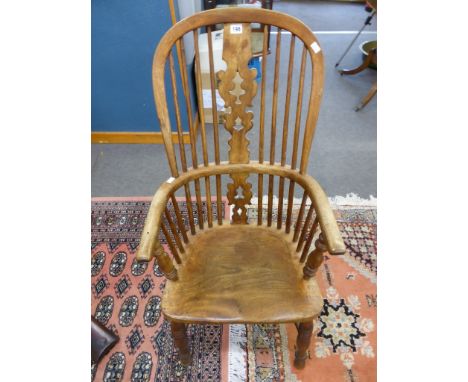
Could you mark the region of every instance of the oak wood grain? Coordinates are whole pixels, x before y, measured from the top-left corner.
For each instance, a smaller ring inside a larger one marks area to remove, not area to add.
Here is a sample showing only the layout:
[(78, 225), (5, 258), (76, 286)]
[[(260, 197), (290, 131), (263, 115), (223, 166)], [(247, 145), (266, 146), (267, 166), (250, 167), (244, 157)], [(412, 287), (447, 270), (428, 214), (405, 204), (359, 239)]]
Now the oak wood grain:
[(310, 321), (319, 314), (323, 303), (316, 279), (304, 280), (301, 266), (290, 236), (275, 228), (253, 225), (241, 225), (229, 226), (225, 225), (201, 232), (188, 245), (178, 270), (178, 282), (168, 282), (163, 297), (162, 308), (164, 315), (172, 321), (206, 323), (230, 323), (239, 322), (262, 323)]

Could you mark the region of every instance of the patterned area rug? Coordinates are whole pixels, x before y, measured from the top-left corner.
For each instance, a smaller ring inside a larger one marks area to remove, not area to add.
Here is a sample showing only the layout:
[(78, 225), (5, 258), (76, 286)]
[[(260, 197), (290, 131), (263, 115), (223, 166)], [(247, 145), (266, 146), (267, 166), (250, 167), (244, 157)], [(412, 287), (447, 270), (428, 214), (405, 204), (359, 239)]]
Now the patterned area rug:
[[(297, 332), (294, 325), (191, 325), (188, 330), (193, 360), (190, 367), (182, 367), (170, 333), (170, 324), (163, 319), (160, 308), (161, 299), (165, 284), (164, 277), (154, 262), (147, 264), (136, 264), (135, 254), (151, 198), (99, 198), (92, 201), (91, 270), (92, 312), (96, 318), (119, 336), (120, 340), (98, 366), (92, 365), (92, 381), (149, 381), (164, 382), (187, 381), (260, 382), (299, 381), (310, 382), (331, 381), (372, 382), (376, 380), (376, 309), (377, 305), (376, 286), (376, 208), (363, 206), (341, 206), (334, 210), (347, 247), (346, 255), (326, 258), (317, 277), (324, 297), (324, 308), (315, 323), (310, 349), (310, 358), (304, 370), (296, 370), (293, 366), (294, 349)], [(181, 212), (187, 211), (184, 202), (180, 202)], [(225, 203), (224, 214), (229, 214), (229, 207)], [(253, 218), (252, 210), (248, 214)]]

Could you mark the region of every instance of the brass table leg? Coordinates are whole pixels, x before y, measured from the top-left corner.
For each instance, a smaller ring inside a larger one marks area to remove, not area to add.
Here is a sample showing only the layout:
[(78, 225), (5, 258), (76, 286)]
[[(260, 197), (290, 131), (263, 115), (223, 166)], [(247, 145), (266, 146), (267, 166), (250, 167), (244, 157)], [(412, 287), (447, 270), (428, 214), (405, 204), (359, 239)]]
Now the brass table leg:
[(369, 53), (363, 63), (359, 66), (353, 69), (342, 69), (338, 72), (342, 75), (353, 75), (363, 71), (365, 69), (369, 66), (374, 58), (374, 56), (376, 53), (376, 49), (372, 49)]

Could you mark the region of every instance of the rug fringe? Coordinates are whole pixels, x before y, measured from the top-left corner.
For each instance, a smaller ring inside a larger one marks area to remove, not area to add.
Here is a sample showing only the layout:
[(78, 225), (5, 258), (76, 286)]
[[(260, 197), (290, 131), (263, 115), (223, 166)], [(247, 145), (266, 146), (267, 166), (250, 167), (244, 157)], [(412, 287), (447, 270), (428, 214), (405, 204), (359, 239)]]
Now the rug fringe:
[(242, 324), (231, 324), (229, 327), (229, 338), (228, 367), (228, 382), (247, 382), (246, 357), (246, 351), (247, 339), (246, 326)]
[[(377, 208), (377, 198), (371, 195), (370, 195), (369, 199), (365, 199), (354, 193), (349, 193), (344, 196), (336, 196), (328, 198), (330, 203), (333, 208), (336, 208), (344, 206), (353, 207), (355, 206)], [(293, 204), (300, 204), (303, 198), (298, 198), (294, 197), (293, 200)], [(251, 205), (256, 205), (258, 202), (258, 197), (254, 196), (251, 200)], [(273, 205), (278, 205), (278, 197), (275, 195), (273, 195)], [(263, 195), (263, 205), (268, 199), (268, 195)], [(286, 197), (283, 201), (283, 206), (287, 206), (287, 200)], [(310, 205), (310, 201), (308, 201), (307, 205)]]
[(330, 204), (334, 206), (360, 206), (373, 207), (377, 207), (377, 198), (372, 195), (370, 195), (369, 199), (365, 199), (360, 197), (354, 193), (349, 193), (344, 196), (329, 197)]

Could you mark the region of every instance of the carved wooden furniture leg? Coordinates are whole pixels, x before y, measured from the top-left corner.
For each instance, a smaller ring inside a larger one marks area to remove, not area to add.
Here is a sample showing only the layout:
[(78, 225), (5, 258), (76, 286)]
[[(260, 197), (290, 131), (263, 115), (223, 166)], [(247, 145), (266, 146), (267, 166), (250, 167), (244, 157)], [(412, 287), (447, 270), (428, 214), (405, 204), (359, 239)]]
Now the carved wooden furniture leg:
[(338, 72), (342, 75), (353, 75), (363, 71), (365, 69), (370, 65), (376, 53), (376, 49), (372, 49), (369, 53), (363, 63), (359, 66), (353, 69), (342, 69)]
[(316, 273), (323, 261), (323, 253), (327, 251), (327, 249), (324, 241), (323, 234), (321, 233), (315, 243), (315, 248), (311, 254), (308, 257), (306, 264), (303, 269), (304, 279), (309, 279), (315, 276)]
[(367, 105), (377, 92), (377, 82), (375, 82), (372, 86), (367, 95), (362, 99), (360, 104), (355, 108), (355, 111), (359, 111), (360, 110)]
[(186, 333), (186, 325), (182, 323), (171, 322), (171, 330), (175, 345), (179, 351), (180, 360), (183, 365), (190, 365), (190, 352), (188, 344), (188, 339)]
[(296, 348), (295, 356), (294, 365), (297, 369), (303, 369), (305, 365), (305, 362), (308, 357), (308, 350), (313, 329), (313, 322), (306, 322), (304, 323), (300, 323), (298, 329), (298, 334)]

